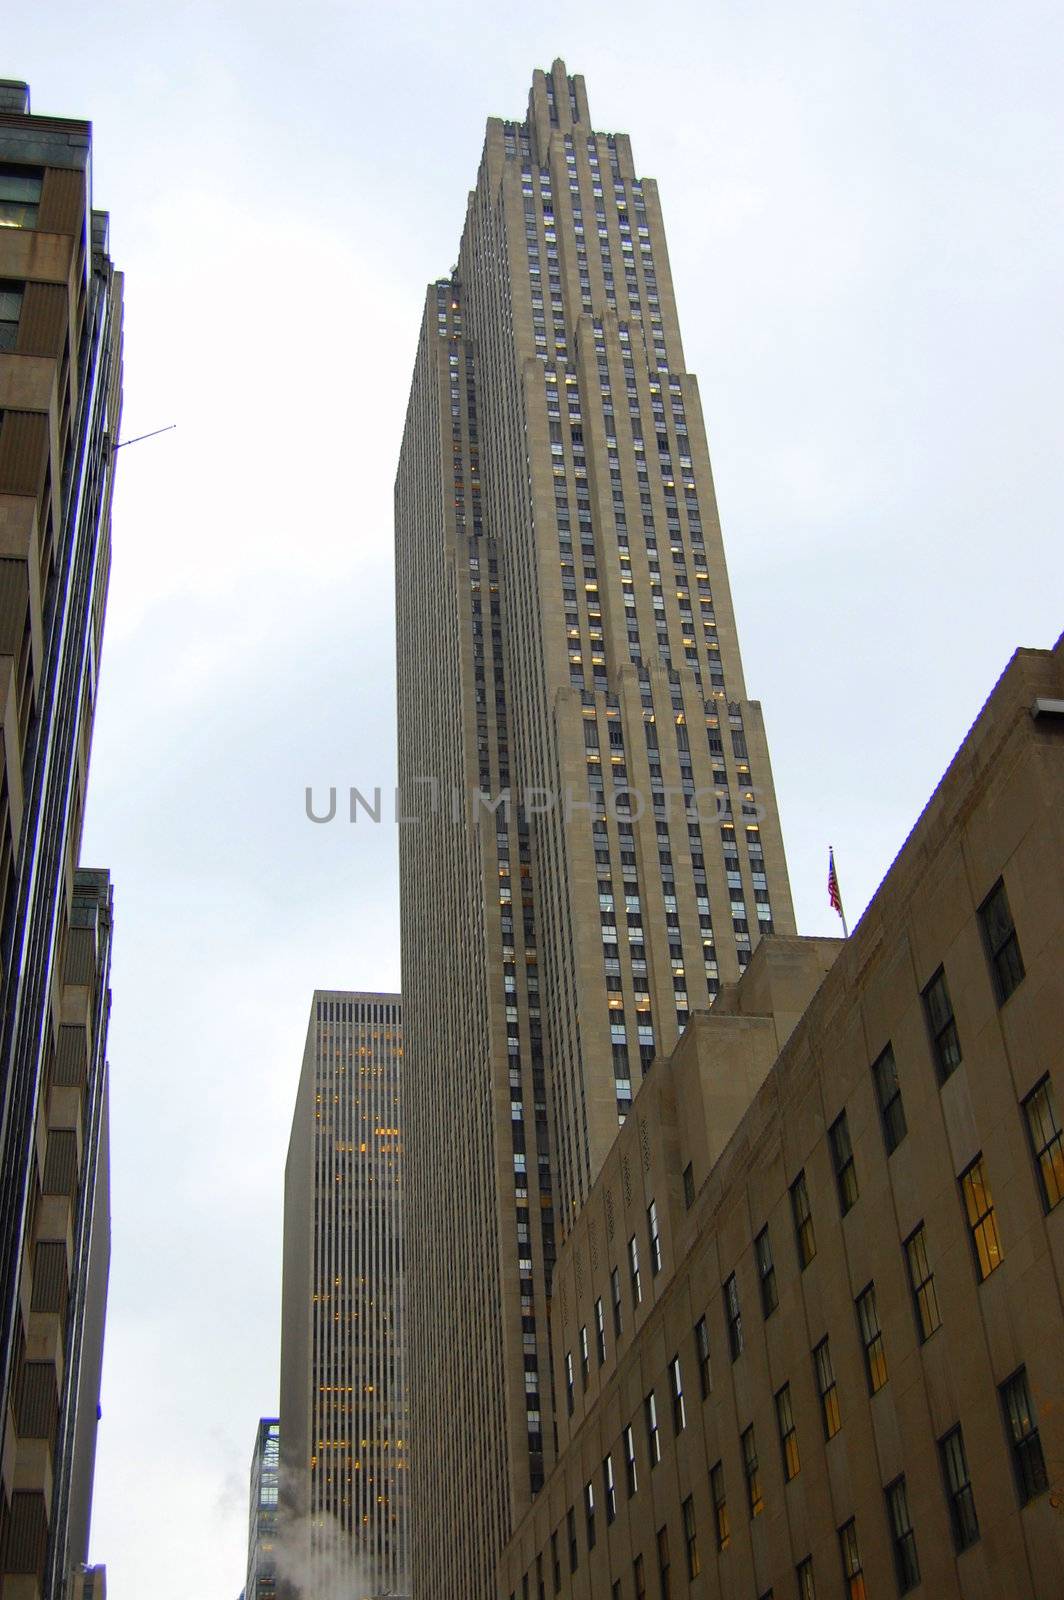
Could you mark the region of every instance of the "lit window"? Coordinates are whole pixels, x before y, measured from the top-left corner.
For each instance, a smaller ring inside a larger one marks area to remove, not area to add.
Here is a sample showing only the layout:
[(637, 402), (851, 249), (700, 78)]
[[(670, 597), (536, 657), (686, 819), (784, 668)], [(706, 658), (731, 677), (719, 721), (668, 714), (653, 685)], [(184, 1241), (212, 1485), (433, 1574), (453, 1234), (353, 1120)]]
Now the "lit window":
[(631, 1425), (626, 1425), (623, 1432), (627, 1493), (630, 1498), (636, 1494), (638, 1487), (638, 1481), (633, 1430)]
[(960, 1181), (979, 1279), (983, 1281), (1000, 1265), (1003, 1255), (998, 1234), (994, 1205), (985, 1172), (983, 1159), (980, 1155), (961, 1176)]
[(808, 1556), (796, 1566), (797, 1593), (800, 1600), (815, 1600), (815, 1590), (812, 1557)]

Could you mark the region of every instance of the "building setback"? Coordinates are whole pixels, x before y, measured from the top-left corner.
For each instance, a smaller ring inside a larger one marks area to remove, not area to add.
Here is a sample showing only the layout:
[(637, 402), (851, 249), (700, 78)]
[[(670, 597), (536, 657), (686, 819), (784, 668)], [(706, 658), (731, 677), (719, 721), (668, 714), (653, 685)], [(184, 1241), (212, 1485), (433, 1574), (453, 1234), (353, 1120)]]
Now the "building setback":
[(121, 408), (122, 280), (108, 257), (108, 217), (91, 206), (91, 126), (86, 122), (30, 115), (26, 85), (0, 83), (0, 1312), (0, 1404), (3, 1421), (0, 1508), (0, 1588), (22, 1597), (59, 1596), (104, 1583), (102, 1571), (85, 1572), (108, 1260), (106, 1046), (112, 901), (107, 873), (77, 870), (109, 570), (113, 454)]
[(467, 1600), (492, 1594), (497, 1555), (549, 1472), (553, 1449), (547, 1309), (556, 1242), (589, 1192), (650, 1061), (672, 1047), (689, 1016), (737, 978), (763, 932), (793, 932), (793, 916), (761, 710), (745, 688), (697, 383), (685, 366), (656, 183), (637, 176), (628, 137), (593, 131), (583, 80), (558, 63), (534, 77), (525, 121), (491, 120), (453, 274), (428, 289), (395, 488), (400, 788), (407, 822), (400, 831), (403, 986), (406, 1009), (413, 1486), (417, 1510), (414, 1593)]
[(250, 1471), (248, 1559), (245, 1600), (276, 1600), (278, 1591), (276, 1550), (279, 1494), (279, 1420), (274, 1417), (259, 1420)]
[(372, 1600), (379, 1592), (399, 1597), (408, 1593), (406, 1411), (401, 1163), (402, 1025), (399, 995), (315, 991), (295, 1109), (285, 1177), (280, 1424), (281, 1502), (277, 1561), (280, 1593), (292, 1600)]
[(1064, 1055), (1060, 1027), (1064, 957), (1064, 637), (1052, 651), (1018, 651), (850, 940), (766, 939), (738, 985), (724, 989), (711, 1013), (694, 1017), (673, 1057), (655, 1066), (557, 1260), (553, 1314), (560, 1457), (543, 1493), (516, 1531), (498, 1575), (499, 1600), (715, 1596), (924, 1595), (1056, 1600), (1064, 1570), (1064, 1132)]

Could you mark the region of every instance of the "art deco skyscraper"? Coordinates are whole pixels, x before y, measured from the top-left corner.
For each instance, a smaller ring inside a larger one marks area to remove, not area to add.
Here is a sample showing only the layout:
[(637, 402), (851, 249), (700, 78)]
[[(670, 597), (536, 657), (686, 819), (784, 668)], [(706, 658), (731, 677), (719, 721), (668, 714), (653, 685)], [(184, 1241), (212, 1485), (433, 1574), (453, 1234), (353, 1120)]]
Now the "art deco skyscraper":
[(78, 868), (109, 566), (114, 451), (121, 407), (122, 280), (108, 257), (108, 216), (92, 208), (90, 126), (86, 122), (30, 115), (26, 85), (1, 83), (0, 98), (0, 1302), (0, 1409), (4, 1439), (0, 1501), (0, 1589), (23, 1596), (61, 1596), (71, 1572), (86, 1561), (108, 1257), (106, 1046), (112, 901), (108, 874)]
[(656, 183), (638, 177), (627, 136), (594, 132), (583, 81), (559, 63), (535, 76), (524, 122), (491, 120), (453, 274), (429, 287), (395, 489), (400, 783), (406, 817), (400, 836), (408, 1169), (408, 1236), (415, 1596), (459, 1600), (491, 1595), (496, 1554), (550, 1466), (552, 1442), (547, 1306), (556, 1237), (585, 1196), (655, 1054), (669, 1051), (692, 1010), (705, 1009), (765, 932), (793, 930), (793, 916), (761, 711), (745, 689), (697, 384), (685, 366)]
[(287, 1600), (371, 1600), (379, 1593), (402, 1597), (408, 1593), (405, 1349), (403, 1331), (403, 1218), (401, 1152), (402, 1006), (398, 995), (317, 991), (314, 996), (285, 1174), (280, 1431), (281, 1495), (277, 1553), (278, 1593)]

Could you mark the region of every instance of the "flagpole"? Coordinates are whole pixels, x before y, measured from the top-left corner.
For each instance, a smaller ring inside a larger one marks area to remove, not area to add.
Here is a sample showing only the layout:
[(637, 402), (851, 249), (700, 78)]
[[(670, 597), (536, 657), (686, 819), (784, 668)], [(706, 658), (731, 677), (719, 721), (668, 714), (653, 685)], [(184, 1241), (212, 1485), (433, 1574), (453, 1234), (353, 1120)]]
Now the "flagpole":
[(838, 913), (841, 919), (844, 938), (848, 938), (848, 927), (841, 897), (841, 890), (839, 885), (837, 872), (834, 861), (833, 847), (829, 845), (829, 900)]

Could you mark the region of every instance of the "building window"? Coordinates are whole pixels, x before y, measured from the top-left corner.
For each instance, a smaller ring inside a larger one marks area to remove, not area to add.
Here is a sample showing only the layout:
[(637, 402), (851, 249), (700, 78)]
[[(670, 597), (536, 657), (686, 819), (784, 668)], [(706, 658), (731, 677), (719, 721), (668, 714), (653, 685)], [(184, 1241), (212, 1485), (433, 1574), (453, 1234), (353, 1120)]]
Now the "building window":
[(794, 1421), (789, 1385), (788, 1383), (775, 1395), (775, 1403), (785, 1482), (790, 1481), (799, 1474), (800, 1462), (796, 1428)]
[(759, 1515), (764, 1509), (763, 1495), (753, 1426), (749, 1426), (743, 1433), (741, 1438), (744, 1472), (747, 1488), (749, 1514), (751, 1519)]
[(798, 1600), (815, 1600), (815, 1590), (812, 1557), (808, 1556), (798, 1564), (795, 1570), (796, 1576)]
[(23, 291), (20, 285), (13, 283), (0, 281), (0, 351), (13, 351), (16, 345), (23, 298)]
[(905, 1477), (901, 1476), (885, 1490), (893, 1547), (896, 1578), (900, 1594), (906, 1594), (920, 1582), (920, 1572), (915, 1538), (908, 1506)]
[(962, 1056), (951, 1000), (943, 968), (940, 967), (923, 992), (925, 1014), (940, 1083), (944, 1082), (961, 1062)]
[(999, 880), (979, 910), (985, 948), (993, 977), (995, 990), (999, 1006), (1005, 1003), (1025, 976), (1025, 970), (1003, 881)]
[(1000, 1265), (1003, 1255), (999, 1239), (992, 1197), (986, 1177), (983, 1160), (981, 1154), (961, 1176), (960, 1181), (979, 1279), (983, 1281)]
[(647, 1220), (650, 1250), (652, 1276), (656, 1276), (661, 1271), (662, 1257), (656, 1203), (652, 1200), (647, 1210)]
[(39, 204), (41, 198), (43, 174), (23, 166), (0, 165), (0, 227), (34, 229), (37, 225)]
[(800, 1267), (804, 1271), (816, 1254), (815, 1236), (805, 1174), (803, 1169), (792, 1184), (790, 1191), (797, 1248)]
[(938, 1442), (955, 1550), (960, 1553), (979, 1539), (979, 1529), (961, 1428), (958, 1424)]
[(631, 1425), (626, 1425), (623, 1432), (627, 1495), (630, 1498), (636, 1494), (638, 1487), (638, 1481), (634, 1441), (634, 1434)]
[(612, 1458), (612, 1454), (607, 1454), (603, 1461), (602, 1467), (605, 1511), (607, 1524), (612, 1524), (616, 1515), (616, 1490)]
[(645, 1600), (646, 1594), (643, 1558), (641, 1554), (635, 1557), (633, 1564), (634, 1595), (636, 1600)]
[(708, 1328), (705, 1315), (695, 1325), (695, 1337), (699, 1374), (701, 1397), (704, 1401), (709, 1396), (712, 1386), (711, 1361)]
[(741, 1353), (743, 1348), (742, 1319), (736, 1278), (734, 1272), (726, 1282), (723, 1290), (729, 1337), (729, 1346), (732, 1360), (735, 1361)]
[(584, 1494), (587, 1548), (590, 1553), (594, 1548), (596, 1539), (594, 1489), (592, 1481), (588, 1481), (585, 1486)]
[(701, 1568), (698, 1546), (697, 1525), (692, 1497), (688, 1496), (683, 1502), (682, 1509), (686, 1561), (688, 1577), (692, 1579), (700, 1574)]
[(681, 1369), (679, 1356), (675, 1355), (669, 1363), (668, 1372), (671, 1398), (674, 1433), (678, 1436), (686, 1427), (686, 1418)]
[(615, 1267), (611, 1270), (610, 1279), (613, 1315), (614, 1338), (620, 1338), (622, 1331), (622, 1317), (619, 1269)]
[(642, 1296), (637, 1242), (634, 1235), (630, 1238), (628, 1246), (631, 1292), (633, 1309), (639, 1306)]
[(1021, 1368), (999, 1388), (1007, 1431), (1011, 1448), (1020, 1504), (1025, 1505), (1048, 1487), (1048, 1480), (1043, 1452), (1030, 1398), (1025, 1369)]
[(595, 1312), (596, 1346), (598, 1363), (600, 1367), (604, 1364), (606, 1357), (606, 1340), (603, 1302), (600, 1296), (595, 1302)]
[(567, 1412), (571, 1417), (574, 1412), (575, 1397), (574, 1374), (574, 1366), (571, 1352), (567, 1352), (565, 1358)]
[(830, 1127), (829, 1134), (830, 1145), (841, 1213), (845, 1216), (855, 1203), (859, 1192), (846, 1114), (844, 1110)]
[(553, 1591), (556, 1596), (561, 1592), (562, 1577), (557, 1530), (551, 1533), (551, 1553), (553, 1584)]
[(586, 1392), (588, 1384), (590, 1369), (588, 1331), (585, 1324), (580, 1328), (580, 1354), (582, 1389)]
[(874, 1284), (870, 1283), (855, 1302), (862, 1345), (864, 1350), (866, 1370), (870, 1393), (874, 1394), (885, 1385), (888, 1376), (881, 1328), (879, 1320)]
[(884, 1139), (888, 1156), (893, 1153), (906, 1134), (907, 1128), (896, 1065), (892, 1048), (889, 1044), (876, 1060), (872, 1069), (880, 1112)]
[(719, 1462), (711, 1470), (710, 1479), (711, 1491), (714, 1507), (714, 1519), (717, 1547), (721, 1552), (730, 1545), (730, 1524), (726, 1496), (723, 1463)]
[(575, 1516), (574, 1510), (571, 1506), (567, 1512), (567, 1531), (569, 1550), (569, 1569), (571, 1574), (577, 1570), (578, 1564), (578, 1552)]
[(820, 1397), (825, 1436), (828, 1441), (837, 1434), (841, 1427), (841, 1413), (836, 1380), (830, 1353), (829, 1341), (826, 1337), (814, 1348), (813, 1355), (818, 1392)]
[(1051, 1080), (1046, 1076), (1023, 1102), (1029, 1136), (1039, 1178), (1043, 1204), (1046, 1211), (1052, 1210), (1064, 1195), (1064, 1137), (1057, 1114)]
[(683, 1190), (686, 1209), (690, 1209), (695, 1199), (695, 1189), (692, 1164), (688, 1163), (683, 1171)]
[(659, 1429), (656, 1408), (656, 1401), (655, 1394), (652, 1389), (645, 1398), (644, 1405), (649, 1461), (652, 1469), (661, 1461), (661, 1450)]
[(661, 1600), (670, 1600), (670, 1565), (667, 1526), (662, 1526), (657, 1532), (657, 1547)]
[(866, 1593), (854, 1519), (850, 1519), (839, 1530), (839, 1538), (846, 1592), (850, 1600), (866, 1600)]
[(778, 1294), (772, 1257), (770, 1237), (767, 1226), (758, 1234), (755, 1243), (755, 1255), (758, 1271), (763, 1314), (766, 1319), (778, 1307)]
[(942, 1325), (932, 1273), (927, 1257), (925, 1225), (921, 1222), (905, 1242), (905, 1250), (917, 1324), (921, 1340), (925, 1341)]

